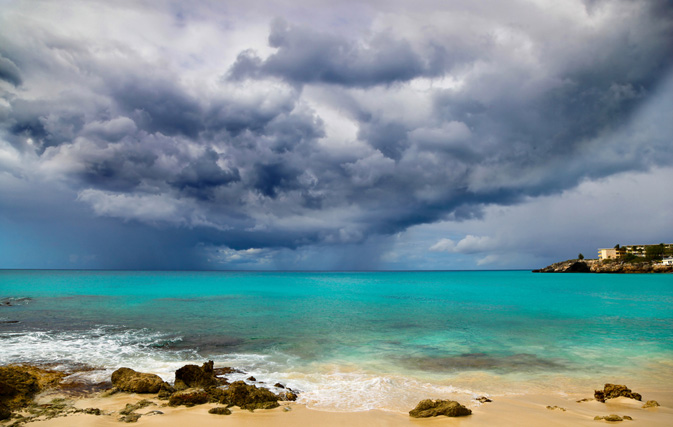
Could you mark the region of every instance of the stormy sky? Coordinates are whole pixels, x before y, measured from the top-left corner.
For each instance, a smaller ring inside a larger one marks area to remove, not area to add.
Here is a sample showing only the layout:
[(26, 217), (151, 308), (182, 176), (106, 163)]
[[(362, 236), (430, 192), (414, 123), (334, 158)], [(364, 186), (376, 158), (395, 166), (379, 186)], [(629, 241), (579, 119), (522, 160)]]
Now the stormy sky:
[(178, 1), (0, 1), (0, 268), (223, 269), (478, 269), (535, 268), (582, 253), (595, 258), (597, 248), (620, 244), (673, 242), (673, 4), (668, 0), (532, 0), (324, 1), (320, 0)]

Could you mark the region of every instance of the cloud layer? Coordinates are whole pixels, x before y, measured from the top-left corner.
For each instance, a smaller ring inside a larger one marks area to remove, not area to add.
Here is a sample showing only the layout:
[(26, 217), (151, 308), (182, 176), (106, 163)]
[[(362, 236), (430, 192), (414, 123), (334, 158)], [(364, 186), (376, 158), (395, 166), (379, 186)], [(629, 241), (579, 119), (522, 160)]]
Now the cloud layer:
[[(74, 2), (7, 5), (0, 14), (0, 194), (13, 205), (0, 208), (0, 215), (31, 228), (21, 217), (36, 206), (15, 195), (20, 186), (38, 197), (45, 190), (55, 195), (43, 218), (57, 222), (71, 208), (84, 218), (173, 234), (173, 250), (202, 253), (193, 267), (229, 266), (259, 258), (265, 263), (291, 253), (301, 259), (313, 247), (348, 253), (359, 245), (372, 251), (369, 267), (377, 267), (380, 240), (421, 224), (481, 218), (486, 206), (513, 205), (538, 196), (558, 194), (583, 182), (620, 173), (673, 165), (670, 114), (673, 90), (673, 14), (668, 1), (554, 2), (422, 2), (410, 12), (402, 2), (366, 3), (349, 12), (328, 3), (308, 2), (304, 14), (287, 4), (261, 4), (264, 13), (253, 13), (252, 6), (200, 1), (186, 9), (167, 2)], [(458, 239), (440, 241), (431, 249), (462, 253), (479, 250), (490, 238), (467, 233)]]

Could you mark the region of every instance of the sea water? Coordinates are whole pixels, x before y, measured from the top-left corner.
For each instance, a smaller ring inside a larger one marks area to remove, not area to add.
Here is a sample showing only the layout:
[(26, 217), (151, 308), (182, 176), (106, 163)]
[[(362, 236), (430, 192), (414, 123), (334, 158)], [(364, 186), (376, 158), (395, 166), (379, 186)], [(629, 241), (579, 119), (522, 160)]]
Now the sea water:
[(279, 382), (301, 392), (300, 401), (315, 409), (349, 411), (376, 409), (406, 412), (422, 398), (467, 398), (484, 395), (587, 392), (607, 382), (626, 382), (629, 386), (666, 390), (673, 382), (673, 274), (537, 274), (523, 271), (418, 272), (130, 272), (108, 271), (0, 271), (0, 364), (19, 363), (48, 364), (63, 369), (86, 366), (95, 369), (76, 374), (79, 380), (103, 381), (120, 366), (156, 373), (171, 382), (175, 370), (184, 364), (214, 360), (217, 366), (233, 366), (245, 372), (238, 380), (251, 375), (268, 384)]

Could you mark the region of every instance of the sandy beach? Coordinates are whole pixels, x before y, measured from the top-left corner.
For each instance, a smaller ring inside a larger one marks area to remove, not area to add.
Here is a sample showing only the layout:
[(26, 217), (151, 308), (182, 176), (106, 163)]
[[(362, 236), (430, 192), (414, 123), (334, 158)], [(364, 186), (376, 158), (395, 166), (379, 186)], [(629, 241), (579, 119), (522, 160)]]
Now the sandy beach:
[[(129, 403), (133, 404), (143, 399), (148, 399), (156, 403), (135, 412), (142, 415), (135, 424), (142, 426), (162, 426), (167, 427), (190, 426), (201, 426), (205, 427), (227, 425), (238, 427), (247, 426), (370, 426), (512, 426), (595, 426), (601, 423), (614, 424), (603, 420), (597, 421), (593, 417), (613, 414), (630, 416), (633, 420), (624, 420), (625, 425), (654, 426), (670, 426), (673, 421), (673, 392), (643, 392), (643, 400), (657, 400), (661, 406), (652, 408), (642, 408), (644, 402), (622, 397), (608, 400), (605, 404), (592, 399), (578, 403), (580, 399), (591, 398), (592, 391), (588, 389), (586, 395), (534, 395), (498, 397), (489, 403), (462, 402), (472, 409), (472, 415), (458, 418), (439, 417), (424, 419), (411, 418), (407, 414), (378, 411), (350, 412), (331, 412), (308, 409), (304, 405), (291, 402), (283, 402), (279, 408), (268, 410), (257, 410), (253, 412), (232, 407), (232, 415), (209, 415), (208, 410), (219, 405), (210, 403), (191, 407), (171, 407), (154, 395), (127, 393), (119, 393), (105, 397), (96, 396), (75, 398), (49, 393), (38, 396), (36, 400), (37, 404), (46, 404), (59, 397), (65, 397), (77, 409), (99, 408), (104, 415), (76, 414), (44, 420), (34, 421), (28, 425), (38, 427), (73, 427), (84, 426), (99, 427), (120, 425), (119, 412)], [(15, 420), (6, 420), (1, 426), (11, 425)], [(151, 412), (160, 410), (161, 414)]]

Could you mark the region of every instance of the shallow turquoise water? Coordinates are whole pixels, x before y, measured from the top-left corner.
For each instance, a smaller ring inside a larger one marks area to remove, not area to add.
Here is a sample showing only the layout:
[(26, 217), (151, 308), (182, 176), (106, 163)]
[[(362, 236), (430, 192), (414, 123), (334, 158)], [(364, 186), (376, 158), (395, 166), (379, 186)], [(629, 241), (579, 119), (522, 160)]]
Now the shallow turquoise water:
[[(28, 297), (0, 310), (0, 364), (21, 361), (31, 362), (86, 363), (101, 367), (104, 373), (117, 366), (130, 365), (169, 376), (174, 366), (186, 361), (210, 358), (221, 364), (234, 364), (262, 377), (279, 378), (306, 391), (305, 398), (319, 408), (352, 410), (378, 408), (395, 410), (397, 403), (382, 391), (402, 386), (421, 392), (501, 392), (500, 387), (522, 392), (533, 389), (570, 387), (611, 378), (634, 377), (644, 385), (664, 387), (673, 376), (673, 275), (534, 274), (522, 271), (452, 272), (126, 272), (60, 271), (0, 271), (0, 298)], [(367, 389), (366, 408), (339, 401), (328, 382)], [(574, 380), (559, 385), (559, 378)], [(657, 375), (646, 374), (656, 368)]]

